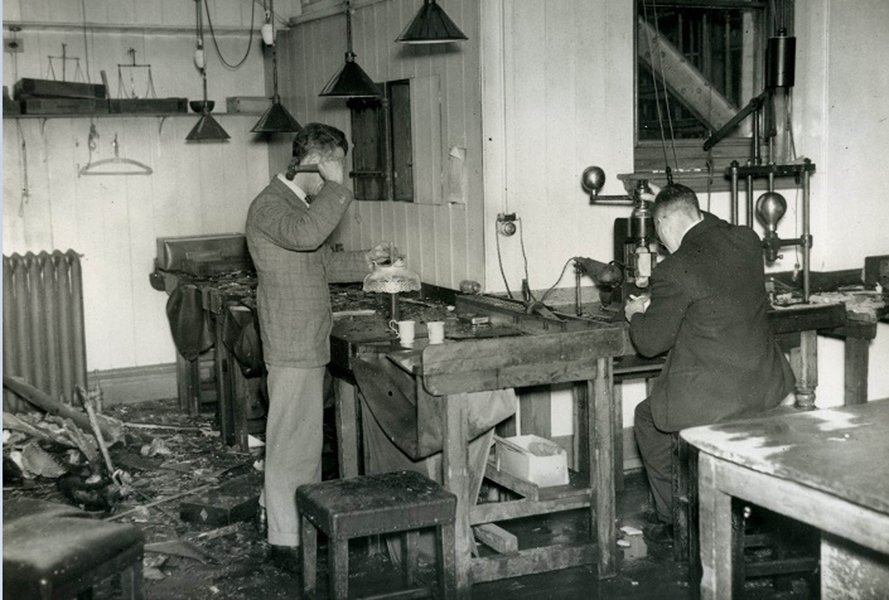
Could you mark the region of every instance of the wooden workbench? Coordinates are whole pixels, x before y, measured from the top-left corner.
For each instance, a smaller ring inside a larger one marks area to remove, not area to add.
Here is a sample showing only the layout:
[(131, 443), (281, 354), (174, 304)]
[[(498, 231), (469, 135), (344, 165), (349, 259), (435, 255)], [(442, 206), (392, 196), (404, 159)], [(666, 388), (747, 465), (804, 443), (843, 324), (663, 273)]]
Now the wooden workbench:
[[(458, 590), (466, 598), (473, 583), (597, 562), (597, 574), (603, 579), (617, 574), (615, 493), (613, 464), (615, 411), (611, 399), (612, 358), (629, 352), (623, 326), (609, 323), (576, 331), (535, 332), (490, 339), (450, 339), (440, 345), (426, 345), (425, 339), (418, 339), (413, 350), (401, 349), (388, 338), (382, 341), (372, 328), (356, 326), (354, 322), (335, 325), (333, 336), (333, 372), (350, 371), (368, 353), (381, 354), (400, 367), (403, 376), (416, 382), (417, 403), (433, 398), (441, 405), (442, 439), (442, 479), (444, 486), (457, 496), (457, 558)], [(576, 381), (584, 382), (589, 400), (585, 416), (585, 464), (569, 485), (540, 490), (538, 498), (476, 505), (469, 473), (466, 439), (468, 393), (472, 392)], [(585, 542), (537, 547), (486, 557), (472, 557), (473, 527), (533, 515), (576, 509), (589, 510), (591, 539)], [(343, 426), (354, 416), (354, 390), (342, 386), (338, 400)], [(356, 450), (340, 458), (349, 461), (358, 457)], [(357, 468), (348, 467), (344, 474), (352, 474)], [(353, 427), (346, 426), (346, 437)]]
[(726, 599), (740, 596), (743, 580), (738, 574), (739, 549), (731, 522), (731, 501), (733, 496), (812, 525), (822, 531), (821, 567), (821, 596), (825, 598), (884, 598), (889, 586), (889, 461), (889, 401), (883, 400), (861, 405), (812, 411), (684, 430), (680, 436), (699, 449), (699, 495), (702, 572), (701, 594), (704, 599)]

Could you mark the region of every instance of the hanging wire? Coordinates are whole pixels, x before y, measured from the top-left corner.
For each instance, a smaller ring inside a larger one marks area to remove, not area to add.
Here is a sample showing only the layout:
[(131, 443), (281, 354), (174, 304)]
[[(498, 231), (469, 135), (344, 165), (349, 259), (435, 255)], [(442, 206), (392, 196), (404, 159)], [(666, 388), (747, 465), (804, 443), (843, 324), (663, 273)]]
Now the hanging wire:
[(573, 258), (569, 258), (565, 263), (562, 268), (559, 276), (555, 282), (541, 295), (540, 302), (543, 303), (551, 292), (553, 291), (563, 278), (565, 273), (568, 266), (573, 260)]
[(91, 84), (88, 38), (85, 0), (81, 0), (82, 20), (82, 30), (84, 42), (84, 58), (86, 69), (86, 82)]
[(500, 235), (495, 222), (494, 225), (494, 231), (499, 269), (509, 298), (513, 299), (514, 297), (509, 286), (503, 265), (500, 244)]
[[(665, 132), (664, 132), (662, 111), (654, 63), (655, 51), (649, 38), (648, 47), (649, 45), (649, 54), (651, 58), (650, 72), (654, 89), (659, 129), (661, 141), (665, 166), (669, 164), (666, 146)], [(643, 0), (643, 15), (646, 23), (650, 23), (648, 12), (648, 5), (647, 0)], [(656, 39), (655, 43), (660, 43)]]
[(523, 236), (523, 226), (521, 218), (517, 218), (519, 233), (520, 246), (523, 260), (525, 278), (528, 288), (528, 292), (531, 299), (537, 301), (530, 289), (530, 281), (528, 267), (528, 261)]
[(249, 56), (255, 34), (254, 29), (255, 22), (256, 2), (251, 2), (251, 15), (250, 34), (248, 40), (248, 44), (244, 56), (236, 63), (232, 64), (227, 62), (220, 49), (213, 25), (208, 2), (204, 1), (204, 7), (206, 12), (208, 25), (214, 45), (223, 65), (230, 69), (236, 69), (243, 65)]
[[(666, 114), (670, 132), (670, 140), (674, 163), (674, 167), (678, 170), (680, 170), (675, 144), (675, 137), (670, 106), (669, 93), (667, 89), (664, 65), (663, 61), (659, 61), (661, 76), (661, 80)], [(661, 37), (659, 29), (656, 4), (655, 0), (652, 0), (652, 9), (654, 20), (657, 44), (660, 45), (660, 41)], [(669, 164), (667, 164), (666, 168), (668, 180), (671, 180)], [(666, 149), (665, 151), (665, 163), (666, 162)]]
[(25, 137), (21, 127), (20, 119), (16, 119), (17, 134), (20, 140), (21, 151), (20, 156), (20, 160), (23, 176), (23, 183), (20, 197), (19, 212), (18, 210), (19, 217), (24, 217), (24, 209), (31, 195), (30, 191), (28, 167), (27, 146)]

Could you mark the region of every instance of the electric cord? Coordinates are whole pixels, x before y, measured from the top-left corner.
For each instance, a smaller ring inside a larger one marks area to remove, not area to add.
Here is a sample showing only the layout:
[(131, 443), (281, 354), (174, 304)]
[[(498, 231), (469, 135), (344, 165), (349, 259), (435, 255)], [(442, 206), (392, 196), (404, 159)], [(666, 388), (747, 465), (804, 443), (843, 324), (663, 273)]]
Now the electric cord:
[(226, 60), (221, 51), (219, 46), (213, 25), (208, 2), (204, 0), (204, 6), (207, 17), (208, 25), (215, 49), (223, 65), (228, 68), (234, 70), (242, 66), (249, 56), (255, 34), (254, 29), (255, 23), (256, 3), (251, 1), (251, 16), (250, 33), (247, 48), (243, 57), (236, 64), (231, 64)]
[(573, 261), (573, 258), (569, 258), (563, 266), (559, 276), (555, 282), (541, 295), (540, 302), (543, 303), (551, 292), (553, 291), (560, 282), (564, 276), (567, 268), (569, 264)]
[(531, 299), (537, 301), (530, 289), (530, 280), (528, 268), (528, 260), (525, 248), (523, 236), (523, 231), (522, 218), (515, 219), (518, 223), (520, 245), (523, 261), (525, 280), (528, 286), (528, 292)]
[(514, 297), (509, 286), (503, 265), (500, 244), (500, 236), (496, 221), (494, 224), (494, 232), (496, 244), (497, 256), (499, 269), (509, 298), (513, 299)]
[(91, 83), (90, 69), (89, 50), (87, 31), (87, 25), (85, 0), (81, 0), (82, 22), (82, 31), (84, 43), (84, 56), (86, 79), (87, 83)]

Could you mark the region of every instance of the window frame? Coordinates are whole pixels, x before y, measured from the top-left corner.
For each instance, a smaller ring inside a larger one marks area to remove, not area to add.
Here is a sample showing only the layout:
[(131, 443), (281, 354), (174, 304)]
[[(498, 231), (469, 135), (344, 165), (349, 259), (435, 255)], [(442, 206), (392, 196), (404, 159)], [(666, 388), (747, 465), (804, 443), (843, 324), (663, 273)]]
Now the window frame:
[[(673, 170), (673, 181), (680, 181), (698, 191), (720, 191), (729, 189), (730, 183), (724, 174), (727, 167), (735, 160), (746, 165), (753, 155), (751, 126), (753, 117), (749, 115), (739, 126), (748, 130), (747, 135), (726, 137), (707, 151), (703, 149), (705, 138), (670, 139), (669, 131), (665, 131), (667, 162)], [(742, 83), (741, 106), (735, 107), (738, 112), (763, 90), (765, 45), (770, 34), (769, 22), (775, 17), (770, 10), (770, 2), (763, 0), (657, 0), (657, 7), (701, 9), (705, 8), (750, 11), (754, 19), (754, 45), (751, 59), (742, 76), (742, 80), (749, 78), (749, 88)], [(634, 130), (634, 171), (636, 175), (645, 175), (656, 184), (663, 185), (667, 180), (664, 161), (665, 148), (661, 140), (640, 140), (640, 98), (639, 81), (641, 68), (640, 43), (643, 3), (651, 0), (636, 0), (634, 14), (634, 93), (633, 100)], [(785, 4), (792, 5), (792, 0), (786, 0)], [(710, 136), (717, 129), (710, 128)], [(681, 170), (676, 171), (676, 162)]]

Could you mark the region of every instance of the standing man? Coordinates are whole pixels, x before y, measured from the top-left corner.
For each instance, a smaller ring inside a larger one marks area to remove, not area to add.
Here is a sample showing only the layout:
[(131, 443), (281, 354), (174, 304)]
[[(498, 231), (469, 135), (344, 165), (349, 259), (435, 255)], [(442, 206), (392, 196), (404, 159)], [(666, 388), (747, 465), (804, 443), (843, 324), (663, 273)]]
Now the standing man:
[(248, 247), (258, 275), (257, 301), (269, 395), (269, 413), (267, 417), (264, 498), (272, 563), (291, 572), (298, 567), (299, 521), (295, 504), (295, 490), (300, 485), (321, 480), (321, 469), (324, 373), (330, 358), (329, 339), (332, 323), (328, 282), (360, 281), (375, 263), (389, 258), (388, 245), (382, 244), (369, 251), (334, 252), (325, 244), (353, 200), (352, 192), (344, 186), (344, 159), (349, 146), (343, 132), (325, 124), (309, 123), (294, 137), (292, 159), (286, 174), (278, 174), (253, 201), (248, 212), (246, 231)]
[(760, 413), (776, 406), (793, 390), (795, 379), (788, 363), (774, 339), (766, 313), (768, 304), (760, 239), (752, 229), (728, 223), (708, 213), (702, 213), (693, 189), (673, 183), (658, 193), (654, 201), (653, 216), (658, 237), (670, 254), (652, 270), (650, 297), (641, 297), (628, 302), (624, 310), (633, 343), (640, 354), (649, 357), (668, 352), (667, 360), (648, 397), (635, 410), (635, 434), (655, 502), (659, 524), (647, 528), (648, 538), (661, 542), (671, 537), (671, 435), (680, 429)]

